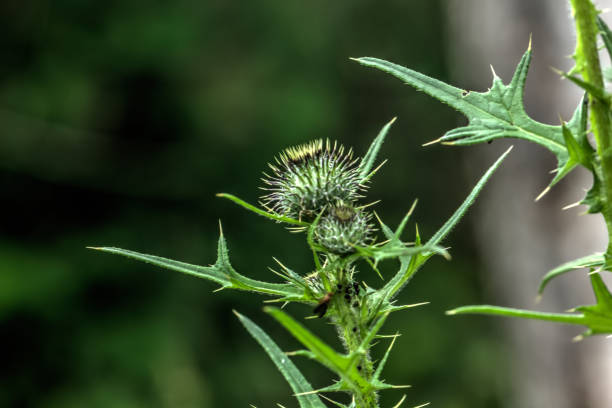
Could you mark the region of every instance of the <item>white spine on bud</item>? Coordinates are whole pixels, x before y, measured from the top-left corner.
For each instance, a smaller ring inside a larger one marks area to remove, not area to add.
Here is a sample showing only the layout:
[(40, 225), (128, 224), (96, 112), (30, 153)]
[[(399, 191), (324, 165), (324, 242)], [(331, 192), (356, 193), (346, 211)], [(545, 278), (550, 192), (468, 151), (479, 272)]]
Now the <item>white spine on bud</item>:
[(351, 151), (345, 152), (343, 146), (328, 141), (324, 144), (321, 139), (307, 144), (287, 149), (278, 156), (275, 165), (269, 164), (273, 172), (272, 176), (265, 175), (264, 181), (270, 193), (262, 197), (262, 204), (277, 214), (294, 218), (312, 220), (323, 208), (333, 205), (338, 201), (352, 203), (361, 197), (360, 192), (364, 190), (365, 186), (361, 184), (358, 168), (359, 158), (354, 159)]
[(324, 247), (331, 252), (340, 255), (351, 253), (355, 251), (354, 246), (365, 246), (371, 243), (373, 228), (370, 222), (371, 218), (371, 214), (365, 212), (354, 208), (348, 205), (340, 204), (330, 208), (325, 215), (321, 218), (315, 229), (314, 236), (316, 242)]

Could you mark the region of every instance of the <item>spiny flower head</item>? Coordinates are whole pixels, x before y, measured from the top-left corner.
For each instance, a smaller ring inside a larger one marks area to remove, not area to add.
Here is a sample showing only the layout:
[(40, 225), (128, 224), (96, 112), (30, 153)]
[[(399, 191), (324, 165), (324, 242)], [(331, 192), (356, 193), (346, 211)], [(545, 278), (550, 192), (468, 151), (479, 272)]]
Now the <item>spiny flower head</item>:
[(267, 208), (275, 213), (293, 218), (311, 220), (325, 207), (340, 201), (352, 203), (362, 196), (358, 193), (366, 188), (361, 184), (358, 167), (359, 158), (353, 158), (352, 150), (345, 152), (344, 146), (328, 141), (317, 140), (306, 144), (288, 148), (277, 156), (275, 164), (268, 164), (272, 171), (272, 175), (264, 174), (264, 182), (269, 193), (262, 197), (262, 204)]
[(368, 246), (372, 241), (373, 226), (370, 224), (371, 218), (371, 214), (362, 210), (340, 202), (329, 209), (316, 226), (314, 233), (314, 238), (317, 243), (324, 247), (329, 251), (338, 255), (342, 255), (354, 252), (354, 246)]

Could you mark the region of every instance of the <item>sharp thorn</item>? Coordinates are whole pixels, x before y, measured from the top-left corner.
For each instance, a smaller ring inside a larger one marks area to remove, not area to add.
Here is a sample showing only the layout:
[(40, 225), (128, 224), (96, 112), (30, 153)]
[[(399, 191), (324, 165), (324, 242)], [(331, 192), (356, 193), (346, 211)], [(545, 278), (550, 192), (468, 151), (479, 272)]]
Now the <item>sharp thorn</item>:
[(494, 69), (493, 65), (490, 65), (490, 67), (492, 74), (494, 78), (498, 78), (498, 77)]
[(546, 194), (550, 191), (550, 186), (548, 186), (538, 195), (534, 201), (537, 202)]
[(403, 403), (406, 398), (406, 397), (405, 393), (396, 405), (395, 404), (393, 408), (399, 408), (402, 403)]
[(565, 206), (561, 209), (563, 210), (567, 210), (578, 206), (581, 205), (581, 201), (579, 201)]
[(427, 146), (435, 144), (441, 141), (442, 139), (442, 137), (440, 137), (440, 138), (433, 140), (429, 142), (427, 142), (423, 144), (422, 143), (422, 147), (427, 147)]

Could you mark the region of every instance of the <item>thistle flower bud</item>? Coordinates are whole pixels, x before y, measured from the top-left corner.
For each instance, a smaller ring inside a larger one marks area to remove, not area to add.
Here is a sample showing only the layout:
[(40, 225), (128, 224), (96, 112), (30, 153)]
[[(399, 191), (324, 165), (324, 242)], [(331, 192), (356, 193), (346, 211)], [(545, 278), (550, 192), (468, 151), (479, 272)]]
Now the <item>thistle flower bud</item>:
[(341, 203), (331, 207), (327, 213), (321, 218), (314, 231), (314, 238), (316, 242), (335, 254), (342, 255), (354, 252), (354, 246), (367, 246), (372, 240), (373, 226), (370, 224), (371, 214)]
[(274, 174), (270, 176), (264, 173), (264, 182), (268, 187), (263, 189), (271, 192), (262, 197), (262, 204), (275, 213), (293, 218), (311, 220), (325, 207), (340, 201), (345, 202), (353, 202), (362, 196), (358, 193), (366, 188), (361, 184), (357, 165), (359, 158), (353, 158), (351, 149), (345, 153), (343, 146), (336, 143), (332, 144), (328, 141), (317, 140), (306, 144), (286, 149), (276, 159), (276, 164), (268, 164)]

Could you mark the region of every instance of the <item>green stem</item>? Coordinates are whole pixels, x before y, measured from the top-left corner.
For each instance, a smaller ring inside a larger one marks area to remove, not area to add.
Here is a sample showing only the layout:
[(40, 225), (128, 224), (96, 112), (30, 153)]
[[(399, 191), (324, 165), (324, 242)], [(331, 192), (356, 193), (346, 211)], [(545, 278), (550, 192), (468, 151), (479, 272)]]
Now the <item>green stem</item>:
[[(345, 299), (345, 288), (352, 287), (352, 279), (343, 280), (343, 289), (339, 291), (333, 299), (333, 304), (336, 315), (334, 321), (340, 337), (344, 344), (348, 353), (356, 352), (367, 334), (368, 327), (360, 320), (360, 314), (355, 310), (359, 310), (353, 304), (357, 301), (355, 296), (351, 296), (350, 300)], [(357, 407), (370, 408), (379, 408), (376, 391), (372, 388), (368, 388), (354, 394)], [(369, 355), (367, 354), (358, 362), (359, 370), (364, 378), (369, 382), (372, 378), (374, 371), (373, 363)]]
[[(602, 214), (605, 220), (608, 231), (609, 240), (606, 255), (606, 265), (610, 265), (612, 257), (612, 138), (609, 109), (589, 93), (590, 119), (591, 128), (597, 144), (597, 153), (599, 157), (601, 168), (600, 176), (602, 184), (600, 194), (603, 205)], [(591, 0), (571, 0), (573, 15), (576, 25), (577, 43), (575, 56), (577, 69), (582, 75), (584, 80), (598, 89), (604, 89), (604, 86), (597, 45), (597, 11)]]

